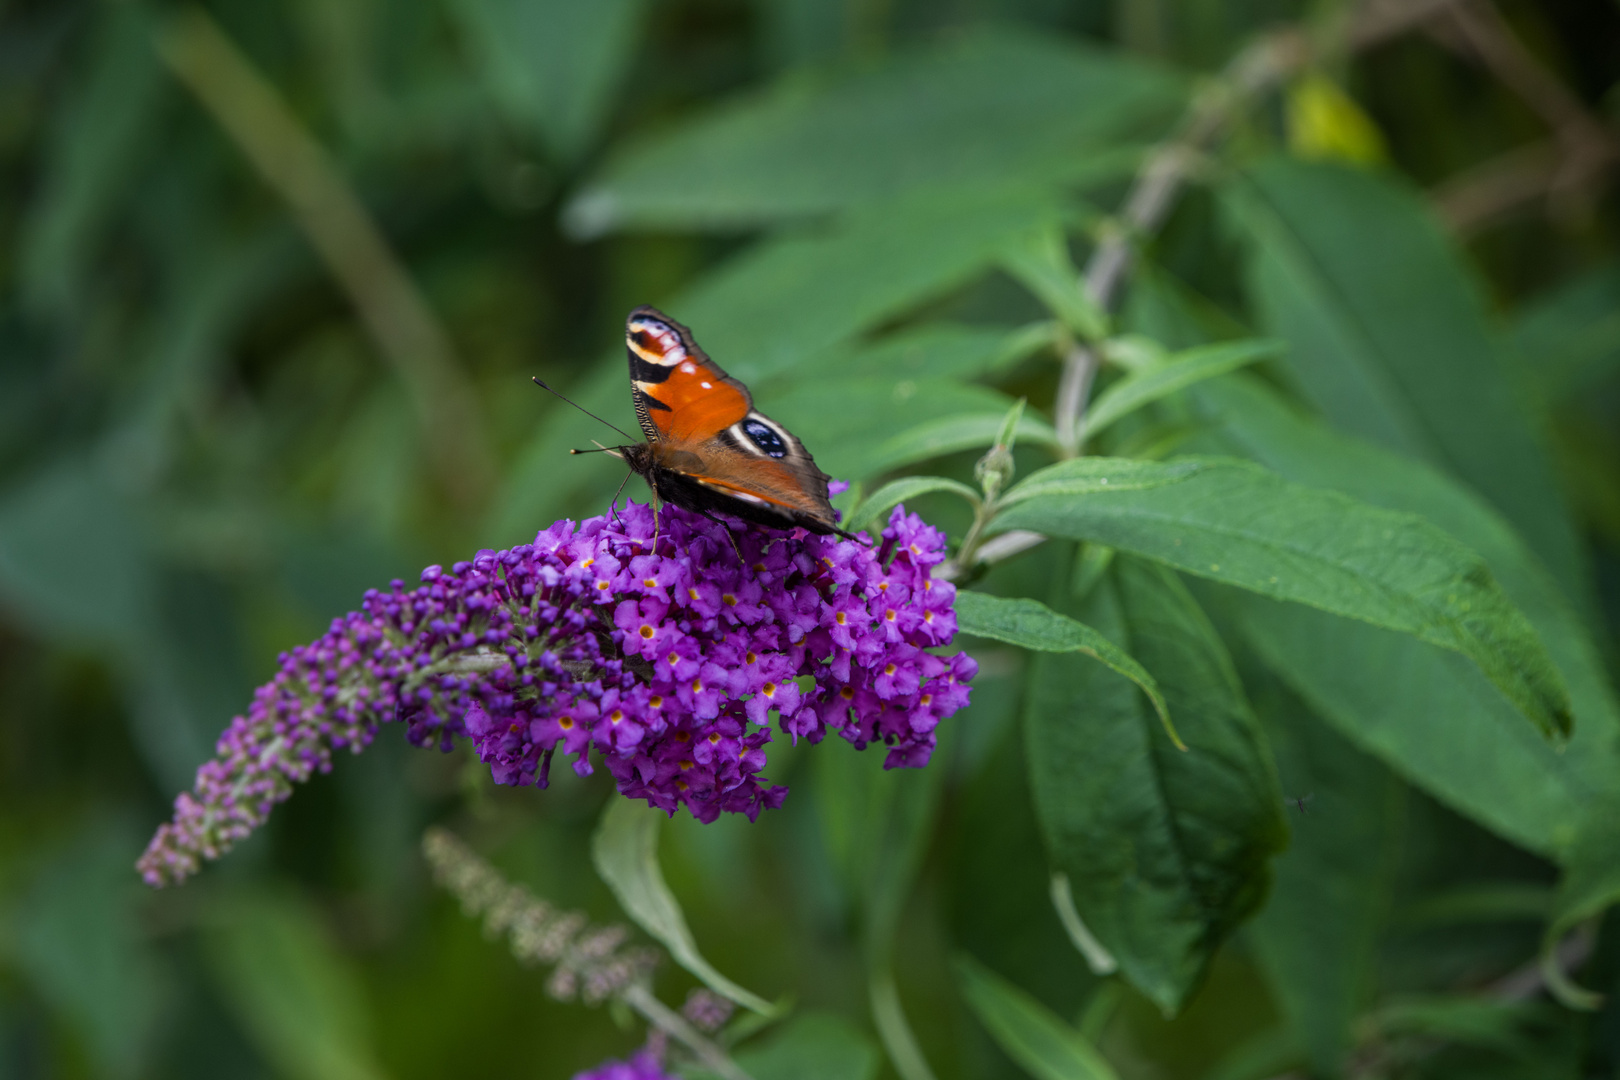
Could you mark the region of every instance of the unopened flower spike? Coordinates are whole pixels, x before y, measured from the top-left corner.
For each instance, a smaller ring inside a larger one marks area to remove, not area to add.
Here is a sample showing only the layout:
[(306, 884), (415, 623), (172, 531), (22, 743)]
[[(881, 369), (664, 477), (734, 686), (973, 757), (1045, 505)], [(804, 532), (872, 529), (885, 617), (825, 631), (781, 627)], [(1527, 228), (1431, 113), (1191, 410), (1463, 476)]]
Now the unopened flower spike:
[(954, 586), (931, 575), (945, 555), (945, 536), (898, 506), (873, 545), (810, 534), (749, 528), (738, 531), (678, 507), (665, 506), (656, 525), (650, 508), (632, 503), (617, 516), (558, 522), (527, 545), (424, 571), (417, 587), (367, 592), (360, 609), (334, 621), (322, 638), (282, 655), (276, 677), (256, 691), (247, 715), (236, 717), (137, 865), (152, 885), (178, 882), (255, 830), (297, 784), (331, 768), (335, 751), (365, 749), (385, 721), (401, 723), (411, 743), (449, 750), (455, 738), (469, 738), (499, 784), (545, 787), (559, 754), (582, 776), (604, 765), (622, 793), (672, 813), (683, 806), (705, 823), (725, 811), (749, 815), (780, 805), (787, 791), (762, 775), (773, 730), (818, 744), (830, 730), (859, 748), (882, 742), (886, 768), (927, 764), (939, 722), (965, 705), (976, 664), (966, 654), (936, 655), (955, 634)]

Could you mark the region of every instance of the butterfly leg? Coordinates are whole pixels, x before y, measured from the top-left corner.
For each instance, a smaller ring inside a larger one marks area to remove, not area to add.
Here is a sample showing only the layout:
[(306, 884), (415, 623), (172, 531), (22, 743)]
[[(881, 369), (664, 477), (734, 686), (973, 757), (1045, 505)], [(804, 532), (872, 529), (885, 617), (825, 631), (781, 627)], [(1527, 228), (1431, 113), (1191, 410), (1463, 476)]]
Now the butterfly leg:
[(702, 516), (718, 525), (730, 543), (741, 564), (746, 568), (747, 564), (743, 557), (730, 529), (723, 520), (715, 516), (708, 510), (701, 509), (697, 511)]
[(625, 486), (629, 478), (634, 473), (627, 473), (616, 490), (610, 505), (610, 512), (614, 519), (616, 525), (622, 528), (622, 524), (617, 513), (617, 501)]

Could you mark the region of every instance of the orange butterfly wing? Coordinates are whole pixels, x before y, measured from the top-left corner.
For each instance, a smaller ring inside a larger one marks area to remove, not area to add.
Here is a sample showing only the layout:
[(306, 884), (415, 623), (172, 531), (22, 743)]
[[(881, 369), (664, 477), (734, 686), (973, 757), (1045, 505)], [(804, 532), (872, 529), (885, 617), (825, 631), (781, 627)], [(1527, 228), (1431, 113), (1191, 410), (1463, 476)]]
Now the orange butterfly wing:
[(752, 398), (744, 385), (726, 374), (697, 346), (688, 329), (649, 306), (640, 306), (627, 319), (626, 335), (635, 407), (642, 429), (650, 442), (670, 441), (680, 443), (700, 442), (744, 419), (752, 407)]
[(695, 342), (689, 330), (652, 307), (635, 308), (627, 320), (626, 337), (634, 406), (657, 468), (680, 479), (674, 490), (704, 491), (711, 494), (693, 502), (713, 503), (718, 496), (721, 508), (747, 518), (780, 527), (798, 524), (823, 532), (837, 529), (828, 497), (827, 476), (816, 467), (811, 456), (788, 430), (752, 408), (752, 398), (744, 384), (728, 376)]

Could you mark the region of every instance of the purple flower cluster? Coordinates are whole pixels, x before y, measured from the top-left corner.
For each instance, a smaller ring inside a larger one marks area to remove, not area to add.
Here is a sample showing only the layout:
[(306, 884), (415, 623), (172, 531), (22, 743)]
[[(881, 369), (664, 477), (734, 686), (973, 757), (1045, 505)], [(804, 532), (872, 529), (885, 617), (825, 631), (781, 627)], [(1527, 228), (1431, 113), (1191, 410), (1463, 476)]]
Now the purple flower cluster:
[(595, 750), (622, 792), (673, 813), (682, 804), (701, 820), (780, 805), (786, 791), (761, 779), (771, 726), (818, 743), (831, 729), (860, 749), (879, 740), (890, 747), (884, 767), (926, 765), (939, 721), (965, 706), (976, 664), (963, 653), (944, 658), (926, 650), (949, 644), (956, 630), (953, 586), (930, 575), (944, 556), (944, 535), (897, 507), (875, 546), (803, 533), (729, 527), (676, 507), (665, 507), (657, 523), (649, 507), (632, 504), (621, 514), (553, 525), (531, 544), (424, 572), (418, 588), (368, 592), (360, 610), (336, 621), (321, 639), (283, 655), (277, 677), (257, 691), (248, 715), (236, 718), (137, 866), (152, 885), (178, 881), (255, 829), (294, 785), (330, 768), (335, 749), (363, 750), (383, 720), (403, 720), (412, 743), (450, 748), (453, 736), (470, 736), (497, 783), (546, 786), (552, 757), (560, 748), (580, 775), (590, 774)]
[(632, 1056), (628, 1062), (608, 1061), (593, 1069), (577, 1074), (572, 1080), (680, 1080), (680, 1078), (666, 1073), (657, 1057), (649, 1051), (643, 1050)]

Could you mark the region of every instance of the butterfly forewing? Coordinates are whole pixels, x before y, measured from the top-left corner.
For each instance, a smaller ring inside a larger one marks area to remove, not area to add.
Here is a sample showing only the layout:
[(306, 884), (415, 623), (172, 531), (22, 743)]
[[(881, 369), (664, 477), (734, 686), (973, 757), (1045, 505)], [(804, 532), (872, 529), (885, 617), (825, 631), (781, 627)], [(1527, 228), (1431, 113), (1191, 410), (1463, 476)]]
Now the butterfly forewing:
[(742, 421), (751, 408), (751, 397), (744, 385), (726, 375), (695, 343), (686, 328), (645, 305), (632, 312), (627, 322), (626, 338), (635, 407), (640, 424), (649, 441), (693, 442)]

